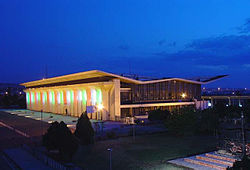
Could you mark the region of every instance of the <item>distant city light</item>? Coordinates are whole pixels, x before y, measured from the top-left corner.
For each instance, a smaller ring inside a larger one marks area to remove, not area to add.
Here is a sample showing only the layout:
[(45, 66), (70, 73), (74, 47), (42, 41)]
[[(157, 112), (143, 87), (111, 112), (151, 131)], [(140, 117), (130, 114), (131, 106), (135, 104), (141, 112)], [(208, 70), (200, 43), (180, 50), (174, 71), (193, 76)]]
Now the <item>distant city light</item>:
[(5, 92), (6, 96), (8, 93), (9, 92)]
[(247, 90), (247, 88), (244, 89)]
[(242, 107), (242, 104), (239, 104), (239, 107)]
[(211, 107), (212, 105), (209, 101), (208, 103), (208, 107)]
[(182, 98), (185, 98), (186, 96), (185, 92), (184, 94), (183, 92), (181, 95)]
[(226, 104), (226, 108), (227, 107), (230, 105)]
[(203, 91), (204, 90), (207, 88), (203, 87)]
[(222, 90), (220, 89), (222, 88), (218, 87), (218, 91)]

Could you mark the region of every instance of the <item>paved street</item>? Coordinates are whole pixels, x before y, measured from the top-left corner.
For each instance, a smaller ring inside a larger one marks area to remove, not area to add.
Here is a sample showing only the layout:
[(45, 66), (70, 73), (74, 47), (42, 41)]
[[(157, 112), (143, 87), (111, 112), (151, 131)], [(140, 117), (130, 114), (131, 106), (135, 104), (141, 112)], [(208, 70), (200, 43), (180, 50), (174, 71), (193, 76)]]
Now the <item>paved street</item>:
[(19, 130), (20, 131), (25, 133), (32, 137), (39, 136), (45, 132), (49, 126), (49, 123), (36, 120), (27, 118), (22, 116), (20, 116), (13, 114), (7, 113), (9, 112), (0, 111), (0, 121), (7, 125)]
[[(12, 147), (15, 147), (25, 143), (29, 143), (33, 140), (40, 137), (47, 129), (50, 125), (48, 123), (35, 120), (10, 114), (6, 112), (0, 111), (0, 135), (1, 133), (0, 142), (0, 150)], [(21, 134), (24, 133), (30, 136), (30, 139)]]
[[(1, 111), (0, 112), (0, 123), (1, 121), (0, 128), (0, 164), (1, 170), (8, 170), (10, 169), (4, 157), (1, 152), (4, 149), (16, 147), (20, 146), (23, 144), (27, 144), (31, 143), (38, 138), (40, 138), (41, 134), (46, 131), (46, 130), (49, 126), (49, 124), (48, 123), (22, 117), (5, 112)], [(21, 136), (22, 132), (27, 134), (31, 137), (29, 138), (28, 138), (22, 135)], [(7, 125), (8, 127), (4, 126)]]
[(0, 135), (1, 133), (0, 139), (0, 166), (2, 170), (9, 170), (11, 169), (8, 164), (4, 158), (4, 156), (1, 152), (4, 149), (13, 147), (18, 146), (22, 143), (25, 143), (27, 139), (24, 137), (15, 133), (14, 131), (10, 130), (7, 128), (0, 125)]

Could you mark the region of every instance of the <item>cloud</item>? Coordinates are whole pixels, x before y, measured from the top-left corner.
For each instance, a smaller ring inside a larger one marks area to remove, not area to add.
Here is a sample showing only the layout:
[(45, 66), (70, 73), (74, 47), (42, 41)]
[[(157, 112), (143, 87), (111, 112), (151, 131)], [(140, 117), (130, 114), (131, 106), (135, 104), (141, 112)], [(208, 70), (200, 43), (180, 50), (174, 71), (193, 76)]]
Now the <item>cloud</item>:
[(189, 48), (191, 48), (201, 50), (215, 50), (225, 52), (225, 50), (236, 51), (234, 50), (239, 51), (247, 49), (250, 50), (250, 36), (248, 35), (231, 35), (227, 36), (222, 36), (214, 37), (203, 39), (195, 40), (186, 46)]
[(200, 50), (182, 50), (175, 53), (169, 53), (165, 51), (159, 52), (153, 54), (159, 57), (164, 58), (169, 61), (176, 62), (182, 62), (196, 64), (200, 65), (199, 64), (203, 65), (205, 64), (216, 65), (220, 65), (221, 61), (221, 58), (219, 57), (215, 57), (215, 55), (209, 52), (205, 52)]
[(197, 65), (196, 67), (198, 68), (212, 70), (223, 71), (228, 69), (230, 67), (226, 65)]
[[(210, 69), (219, 69), (220, 66), (225, 65), (240, 65), (245, 64), (246, 61), (249, 61), (250, 55), (250, 35), (230, 35), (226, 36), (220, 36), (201, 39), (197, 39), (187, 44), (185, 49), (178, 51), (174, 53), (170, 53), (165, 50), (158, 52), (152, 53), (155, 55), (166, 59), (172, 61), (178, 61), (200, 65), (208, 65)], [(217, 67), (210, 67), (211, 64)], [(224, 69), (226, 67), (220, 67)]]
[(176, 42), (175, 41), (167, 44), (169, 45), (167, 46), (171, 47), (175, 47), (176, 46)]
[(158, 41), (158, 45), (161, 46), (165, 44), (167, 47), (175, 47), (176, 46), (176, 42), (174, 41), (175, 42), (171, 42), (167, 43), (165, 39), (161, 39), (163, 40)]
[(239, 33), (244, 33), (242, 34), (250, 33), (250, 18), (247, 18), (244, 24), (237, 29), (239, 29)]
[(124, 50), (124, 51), (129, 50), (129, 46), (127, 45), (122, 45), (118, 46), (119, 49)]
[(245, 68), (250, 68), (250, 64), (243, 64), (242, 66)]
[(159, 41), (158, 40), (158, 45), (161, 46), (167, 42), (165, 41), (167, 40), (163, 39)]

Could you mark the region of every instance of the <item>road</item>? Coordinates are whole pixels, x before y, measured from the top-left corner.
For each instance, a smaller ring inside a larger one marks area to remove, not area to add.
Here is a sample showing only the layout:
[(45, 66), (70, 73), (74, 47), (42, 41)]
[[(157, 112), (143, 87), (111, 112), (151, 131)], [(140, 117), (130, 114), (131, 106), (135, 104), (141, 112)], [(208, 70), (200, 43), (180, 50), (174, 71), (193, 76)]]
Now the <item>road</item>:
[[(40, 121), (24, 117), (10, 114), (6, 112), (0, 111), (0, 169), (3, 170), (8, 170), (10, 169), (3, 156), (1, 152), (4, 149), (11, 148), (19, 146), (23, 144), (32, 144), (35, 142), (41, 142), (41, 138), (42, 134), (44, 134), (49, 126), (49, 124), (45, 122)], [(31, 137), (28, 137), (21, 134), (26, 134)]]

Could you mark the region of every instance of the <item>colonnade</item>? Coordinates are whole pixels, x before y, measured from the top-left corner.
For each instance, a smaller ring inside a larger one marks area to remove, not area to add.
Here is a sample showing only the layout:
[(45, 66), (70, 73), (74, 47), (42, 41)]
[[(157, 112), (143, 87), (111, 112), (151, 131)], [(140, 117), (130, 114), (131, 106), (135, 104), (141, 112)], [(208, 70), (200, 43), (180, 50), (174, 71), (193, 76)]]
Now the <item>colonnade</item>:
[[(38, 111), (49, 112), (66, 115), (75, 116), (79, 117), (82, 113), (86, 111), (87, 106), (94, 106), (103, 105), (103, 92), (102, 88), (98, 87), (92, 87), (88, 88), (44, 88), (26, 89), (26, 97), (27, 109)], [(104, 94), (106, 93), (105, 91)]]

